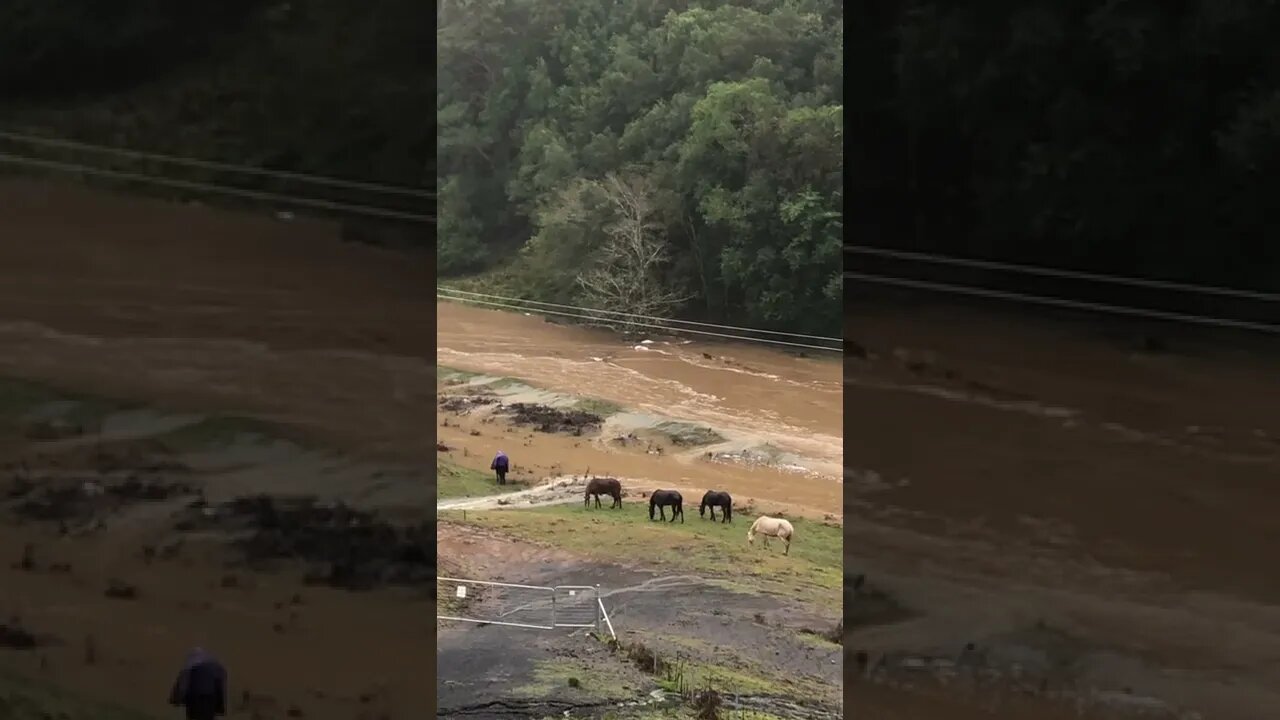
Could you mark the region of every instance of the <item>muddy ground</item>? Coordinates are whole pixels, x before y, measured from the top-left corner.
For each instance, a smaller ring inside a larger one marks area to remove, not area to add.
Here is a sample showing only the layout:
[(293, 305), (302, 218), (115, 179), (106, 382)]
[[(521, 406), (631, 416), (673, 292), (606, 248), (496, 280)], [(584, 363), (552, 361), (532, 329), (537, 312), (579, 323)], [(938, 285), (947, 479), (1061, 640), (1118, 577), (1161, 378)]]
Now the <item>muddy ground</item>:
[[(842, 671), (839, 646), (816, 638), (808, 631), (829, 631), (840, 619), (831, 612), (801, 607), (793, 599), (729, 590), (713, 577), (673, 574), (660, 568), (601, 563), (550, 547), (516, 543), (509, 537), (443, 521), (438, 530), (439, 553), (446, 572), (463, 577), (482, 577), (530, 585), (598, 585), (619, 640), (624, 647), (639, 645), (658, 659), (644, 667), (626, 652), (611, 651), (581, 630), (548, 631), (442, 622), (439, 632), (439, 712), (444, 717), (474, 715), (518, 699), (531, 718), (568, 711), (575, 717), (599, 716), (608, 709), (623, 718), (644, 702), (655, 708), (682, 708), (672, 675), (684, 663), (724, 668), (716, 684), (740, 706), (767, 708), (782, 717), (839, 718)], [(529, 686), (544, 665), (559, 663), (594, 680), (592, 688), (573, 688), (564, 683)], [(735, 672), (754, 678), (773, 678), (772, 688), (757, 687), (759, 681), (738, 680)]]
[(43, 640), (36, 648), (0, 648), (0, 671), (155, 717), (164, 716), (168, 687), (186, 649), (200, 643), (224, 659), (231, 674), (233, 718), (418, 718), (429, 712), (433, 628), (427, 618), (432, 482), (424, 463), (434, 454), (430, 260), (343, 243), (333, 225), (219, 213), (207, 209), (115, 197), (85, 190), (4, 180), (0, 212), (0, 406), (0, 617)]
[[(1100, 329), (1098, 324), (994, 315), (994, 310), (891, 312), (863, 307), (850, 317), (845, 334), (867, 349), (868, 358), (846, 364), (846, 573), (864, 575), (876, 602), (846, 598), (847, 609), (862, 607), (865, 621), (850, 626), (849, 652), (865, 654), (866, 669), (850, 687), (850, 700), (876, 717), (1045, 717), (1066, 710), (1091, 717), (1261, 718), (1280, 713), (1280, 587), (1263, 551), (1280, 535), (1280, 497), (1274, 484), (1280, 469), (1280, 382), (1273, 350), (1233, 351), (1231, 337), (1207, 343), (1172, 335), (1160, 344), (1140, 341), (1152, 329)], [(887, 598), (906, 611), (877, 618)]]
[[(759, 453), (717, 450), (728, 443), (710, 427), (658, 417), (637, 422), (637, 429), (614, 420), (630, 416), (624, 407), (606, 407), (601, 413), (582, 410), (575, 403), (599, 406), (600, 402), (572, 394), (566, 387), (556, 392), (531, 387), (517, 378), (499, 378), (476, 374), (464, 382), (445, 376), (438, 385), (439, 428), (443, 457), (462, 466), (487, 472), (493, 451), (505, 450), (512, 460), (511, 479), (537, 486), (550, 478), (600, 476), (624, 472), (624, 492), (637, 495), (660, 488), (679, 490), (694, 508), (707, 489), (731, 490), (736, 503), (766, 512), (839, 521), (838, 484), (822, 478), (805, 477), (778, 467), (778, 462)], [(558, 503), (567, 492), (561, 486), (544, 499), (545, 489), (532, 493), (538, 497), (514, 496), (513, 502)]]

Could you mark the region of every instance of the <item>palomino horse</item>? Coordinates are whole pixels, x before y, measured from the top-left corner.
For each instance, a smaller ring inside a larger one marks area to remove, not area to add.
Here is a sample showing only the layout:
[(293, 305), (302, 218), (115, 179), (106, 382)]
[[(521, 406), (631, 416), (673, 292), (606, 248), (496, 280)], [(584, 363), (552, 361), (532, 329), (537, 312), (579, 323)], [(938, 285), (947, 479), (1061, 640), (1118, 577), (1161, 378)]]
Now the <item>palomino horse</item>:
[(789, 547), (794, 534), (794, 529), (790, 522), (784, 519), (765, 516), (760, 516), (753, 524), (749, 530), (747, 536), (749, 545), (753, 545), (756, 534), (762, 535), (765, 547), (767, 548), (768, 537), (772, 536), (783, 540), (785, 544), (784, 555), (789, 554)]
[(601, 508), (600, 495), (607, 495), (613, 498), (612, 508), (618, 508), (622, 507), (621, 494), (621, 486), (619, 480), (612, 478), (597, 478), (593, 477), (587, 483), (584, 495), (584, 507), (590, 507), (590, 496), (595, 495), (595, 508)]
[(710, 508), (711, 516), (711, 520), (715, 521), (714, 511), (716, 507), (722, 508), (722, 517), (721, 522), (731, 522), (732, 516), (732, 499), (729, 493), (721, 491), (707, 491), (704, 495), (702, 499), (699, 511), (701, 516), (705, 518), (706, 511)]
[(661, 517), (665, 521), (665, 506), (673, 506), (673, 515), (669, 522), (674, 522), (678, 513), (682, 524), (684, 520), (682, 505), (683, 501), (680, 492), (673, 490), (656, 490), (650, 495), (649, 513), (650, 521), (654, 520), (654, 511), (656, 507)]

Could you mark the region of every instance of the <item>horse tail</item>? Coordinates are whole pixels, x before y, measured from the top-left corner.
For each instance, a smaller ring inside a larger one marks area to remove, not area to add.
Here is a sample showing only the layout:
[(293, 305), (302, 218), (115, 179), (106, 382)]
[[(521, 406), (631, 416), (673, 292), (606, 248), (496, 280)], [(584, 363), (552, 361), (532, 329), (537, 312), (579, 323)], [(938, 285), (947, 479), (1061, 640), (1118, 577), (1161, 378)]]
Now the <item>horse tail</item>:
[(728, 521), (732, 519), (732, 501), (730, 498), (726, 503), (723, 509), (725, 517)]

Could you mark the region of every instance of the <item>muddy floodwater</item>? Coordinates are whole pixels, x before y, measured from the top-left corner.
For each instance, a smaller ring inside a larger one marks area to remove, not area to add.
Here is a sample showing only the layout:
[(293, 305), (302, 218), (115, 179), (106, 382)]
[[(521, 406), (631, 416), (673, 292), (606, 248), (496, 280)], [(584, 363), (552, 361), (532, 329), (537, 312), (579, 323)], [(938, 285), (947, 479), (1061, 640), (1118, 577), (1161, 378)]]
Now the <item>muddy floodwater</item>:
[(609, 473), (694, 489), (718, 488), (791, 505), (816, 513), (840, 513), (843, 448), (841, 357), (835, 353), (805, 358), (765, 346), (715, 343), (659, 336), (629, 339), (607, 331), (554, 324), (535, 316), (443, 302), (437, 306), (437, 360), (441, 367), (522, 381), (533, 388), (601, 401), (613, 405), (599, 434), (603, 440), (634, 435), (671, 423), (715, 432), (715, 440), (668, 448), (661, 458), (645, 452), (602, 452), (600, 444), (566, 437), (541, 441), (536, 448), (490, 448), (466, 432), (441, 428), (441, 439), (452, 437), (478, 454), (506, 449), (517, 463), (560, 465), (568, 472), (607, 466)]

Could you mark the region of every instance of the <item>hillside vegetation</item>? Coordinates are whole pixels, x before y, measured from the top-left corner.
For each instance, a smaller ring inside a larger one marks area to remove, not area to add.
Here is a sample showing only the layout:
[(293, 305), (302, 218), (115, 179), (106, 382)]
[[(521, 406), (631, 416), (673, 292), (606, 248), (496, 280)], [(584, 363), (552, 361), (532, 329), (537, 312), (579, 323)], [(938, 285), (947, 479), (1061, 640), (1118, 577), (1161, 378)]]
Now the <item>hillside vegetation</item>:
[(1085, 3), (1009, 2), (958, 5), (915, 1), (859, 25), (852, 41), (877, 82), (866, 106), (880, 142), (856, 144), (850, 161), (862, 174), (858, 182), (886, 200), (882, 227), (886, 241), (922, 250), (1241, 287), (1280, 289), (1280, 208), (1274, 201), (1280, 185), (1280, 53), (1274, 52), (1274, 29), (1280, 21), (1280, 4), (1259, 1), (1158, 3), (1091, 0)]
[[(188, 0), (178, 3), (153, 0), (57, 0), (5, 0), (0, 13), (0, 129), (278, 169), (428, 188), (434, 181), (434, 59), (430, 33), (434, 8), (418, 0), (290, 0)], [(309, 196), (317, 195), (316, 188), (212, 171), (177, 170), (172, 166), (120, 161), (99, 155), (58, 153), (57, 159), (137, 172), (151, 172)], [(361, 196), (358, 203), (404, 207), (404, 198)], [(0, 141), (0, 151), (35, 154), (31, 146)], [(432, 241), (429, 225), (416, 228), (421, 245)], [(417, 210), (431, 211), (428, 200)]]
[(649, 0), (544, 2), (540, 0), (478, 0), (442, 3), (439, 16), (439, 268), (441, 275), (465, 275), (501, 267), (501, 291), (522, 297), (663, 315), (681, 315), (765, 327), (836, 333), (839, 320), (843, 147), (842, 4), (833, 0)]

